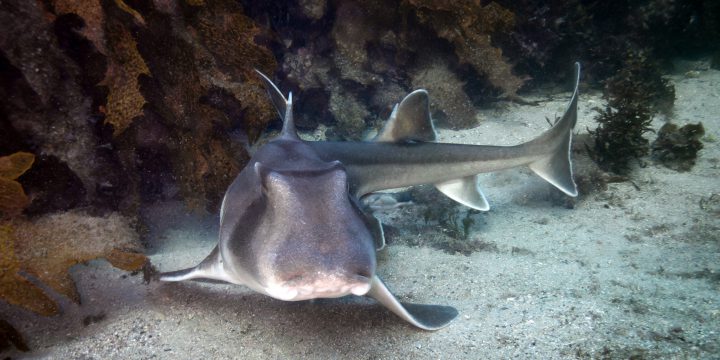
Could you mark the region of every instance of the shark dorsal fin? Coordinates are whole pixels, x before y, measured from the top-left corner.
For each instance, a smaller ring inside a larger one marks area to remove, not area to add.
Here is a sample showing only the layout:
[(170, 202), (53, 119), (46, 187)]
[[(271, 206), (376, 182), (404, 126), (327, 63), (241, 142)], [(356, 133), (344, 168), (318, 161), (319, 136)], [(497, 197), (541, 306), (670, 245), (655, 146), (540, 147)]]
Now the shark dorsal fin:
[(400, 104), (395, 106), (391, 115), (386, 124), (374, 140), (378, 142), (397, 142), (420, 141), (428, 142), (436, 140), (436, 134), (429, 110), (429, 102), (427, 90), (416, 90), (409, 94), (402, 100)]
[(294, 120), (292, 108), (292, 92), (289, 93), (288, 98), (286, 98), (273, 82), (268, 77), (258, 70), (256, 68), (255, 70), (265, 82), (267, 90), (272, 102), (283, 122), (283, 127), (281, 133), (281, 137), (296, 139), (298, 139), (297, 132), (294, 124)]

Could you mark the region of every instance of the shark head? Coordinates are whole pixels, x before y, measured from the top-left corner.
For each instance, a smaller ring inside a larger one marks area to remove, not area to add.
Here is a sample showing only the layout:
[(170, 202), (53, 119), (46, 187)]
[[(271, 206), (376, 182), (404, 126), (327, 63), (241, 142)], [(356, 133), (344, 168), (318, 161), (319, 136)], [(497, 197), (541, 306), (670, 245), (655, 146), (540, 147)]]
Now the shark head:
[[(261, 219), (252, 237), (259, 240), (250, 244), (250, 248), (242, 248), (238, 258), (238, 265), (247, 266), (244, 253), (251, 250), (255, 255), (253, 273), (263, 292), (275, 298), (283, 300), (300, 300), (336, 297), (348, 295), (364, 295), (369, 291), (371, 279), (375, 273), (376, 261), (373, 237), (360, 210), (348, 194), (348, 177), (343, 167), (338, 161), (328, 162), (305, 163), (302, 168), (273, 168), (256, 161), (254, 171), (261, 185), (264, 205), (257, 214)], [(228, 253), (231, 257), (234, 253), (231, 248)]]

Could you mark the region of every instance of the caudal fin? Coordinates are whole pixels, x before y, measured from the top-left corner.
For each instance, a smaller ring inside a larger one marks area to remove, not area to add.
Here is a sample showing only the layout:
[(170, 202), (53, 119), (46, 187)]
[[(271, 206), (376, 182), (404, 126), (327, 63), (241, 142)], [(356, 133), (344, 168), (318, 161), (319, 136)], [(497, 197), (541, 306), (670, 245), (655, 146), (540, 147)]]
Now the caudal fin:
[(570, 157), (571, 152), (572, 132), (574, 126), (577, 121), (577, 103), (579, 92), (578, 88), (580, 76), (580, 64), (575, 62), (575, 85), (573, 94), (568, 107), (563, 116), (552, 128), (533, 142), (540, 142), (548, 144), (553, 150), (550, 155), (546, 157), (529, 164), (530, 169), (547, 181), (568, 195), (573, 197), (578, 195), (577, 188), (573, 178), (571, 158)]

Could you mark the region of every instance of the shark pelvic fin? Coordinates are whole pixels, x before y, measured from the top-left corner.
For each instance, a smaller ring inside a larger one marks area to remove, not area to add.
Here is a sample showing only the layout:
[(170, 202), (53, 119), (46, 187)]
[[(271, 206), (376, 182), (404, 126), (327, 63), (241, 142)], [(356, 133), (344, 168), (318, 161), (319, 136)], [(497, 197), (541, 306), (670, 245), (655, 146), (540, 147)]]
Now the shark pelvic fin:
[(292, 107), (293, 101), (291, 91), (289, 94), (287, 99), (272, 81), (271, 79), (255, 68), (256, 72), (264, 82), (271, 100), (279, 115), (283, 121), (283, 126), (281, 136), (297, 139), (298, 138), (295, 126)]
[(574, 91), (568, 107), (563, 116), (553, 127), (533, 142), (545, 142), (549, 144), (555, 144), (556, 150), (546, 157), (529, 164), (530, 169), (547, 181), (568, 195), (573, 197), (578, 195), (577, 187), (574, 181), (572, 172), (571, 153), (572, 131), (574, 126), (577, 121), (577, 103), (579, 94), (580, 64), (575, 62), (575, 76)]
[(435, 187), (444, 194), (457, 202), (474, 209), (482, 211), (488, 211), (490, 207), (484, 195), (479, 187), (477, 174), (463, 178), (450, 180), (440, 183), (436, 183)]
[(416, 90), (409, 94), (402, 100), (400, 104), (395, 106), (391, 115), (386, 124), (380, 132), (374, 139), (374, 141), (381, 142), (436, 141), (436, 134), (429, 110), (429, 102), (427, 90)]
[(448, 325), (458, 315), (458, 311), (454, 308), (449, 306), (402, 303), (395, 297), (380, 279), (378, 276), (373, 276), (370, 289), (366, 296), (372, 297), (398, 316), (417, 327), (426, 330), (438, 330)]
[(218, 280), (233, 283), (237, 283), (228, 276), (223, 267), (223, 262), (219, 252), (219, 248), (216, 246), (212, 252), (199, 264), (192, 268), (170, 272), (161, 273), (159, 277), (160, 281), (167, 281), (172, 282), (197, 279), (206, 280)]

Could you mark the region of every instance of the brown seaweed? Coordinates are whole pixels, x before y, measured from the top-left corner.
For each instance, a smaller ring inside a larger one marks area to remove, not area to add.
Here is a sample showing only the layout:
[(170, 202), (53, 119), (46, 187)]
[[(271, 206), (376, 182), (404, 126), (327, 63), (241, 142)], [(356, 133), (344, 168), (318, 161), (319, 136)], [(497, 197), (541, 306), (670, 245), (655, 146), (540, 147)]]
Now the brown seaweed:
[(639, 158), (648, 154), (650, 149), (648, 139), (643, 135), (652, 130), (650, 126), (653, 115), (660, 110), (669, 112), (675, 99), (674, 87), (663, 77), (657, 65), (643, 52), (629, 54), (624, 67), (606, 82), (604, 97), (608, 103), (604, 109), (600, 109), (600, 113), (596, 120), (599, 124), (597, 128), (590, 132), (594, 139), (594, 146), (591, 150), (592, 157), (603, 169), (623, 174), (629, 172), (631, 160)]
[(18, 152), (11, 155), (0, 157), (0, 215), (5, 215), (14, 216), (19, 214), (30, 204), (30, 200), (25, 193), (20, 183), (16, 180), (32, 166), (35, 158), (33, 154), (25, 152)]
[(33, 281), (38, 281), (75, 302), (80, 303), (80, 296), (68, 271), (74, 265), (100, 258), (105, 258), (114, 266), (127, 271), (135, 271), (141, 269), (148, 260), (144, 255), (138, 252), (140, 248), (135, 231), (127, 219), (118, 214), (113, 214), (103, 217), (96, 217), (78, 212), (66, 212), (42, 217), (32, 221), (18, 218), (0, 223), (0, 287), (0, 298), (11, 304), (22, 307), (42, 315), (52, 315), (59, 312), (59, 306)]
[(676, 125), (671, 123), (665, 123), (658, 132), (656, 140), (651, 145), (653, 159), (667, 167), (679, 171), (690, 171), (695, 164), (697, 153), (704, 147), (700, 139), (705, 133), (702, 123), (692, 124), (688, 124), (680, 128)]

